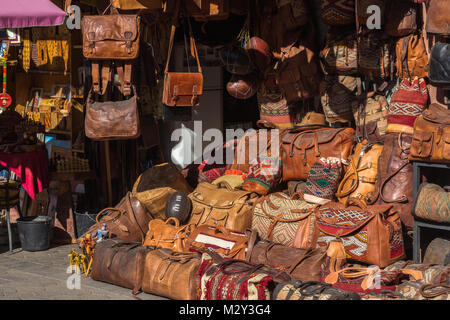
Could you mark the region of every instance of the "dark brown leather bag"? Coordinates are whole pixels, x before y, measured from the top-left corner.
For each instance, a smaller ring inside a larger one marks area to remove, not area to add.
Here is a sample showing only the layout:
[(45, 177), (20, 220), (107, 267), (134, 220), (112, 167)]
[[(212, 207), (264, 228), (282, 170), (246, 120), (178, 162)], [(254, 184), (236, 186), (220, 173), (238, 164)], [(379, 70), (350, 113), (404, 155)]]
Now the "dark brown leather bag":
[(189, 23), (191, 55), (197, 60), (198, 72), (191, 72), (187, 73), (183, 72), (168, 72), (173, 45), (176, 27), (175, 22), (172, 25), (171, 30), (167, 60), (164, 73), (164, 85), (162, 101), (165, 104), (169, 106), (198, 106), (200, 102), (200, 97), (203, 91), (203, 76), (194, 39), (192, 35), (190, 23)]
[(429, 5), (427, 13), (426, 26), (426, 32), (430, 33), (448, 35), (450, 34), (450, 0), (432, 0)]
[(409, 158), (411, 160), (430, 162), (450, 163), (450, 110), (446, 109), (435, 103), (433, 103), (420, 116), (416, 118), (414, 125), (414, 129)]
[(128, 192), (115, 208), (106, 208), (99, 212), (96, 218), (97, 223), (92, 226), (86, 233), (93, 234), (99, 229), (103, 223), (106, 224), (106, 228), (111, 234), (116, 236), (118, 239), (129, 242), (138, 242), (142, 243), (148, 230), (148, 225), (152, 217), (151, 215), (139, 201), (138, 199), (133, 196)]
[(141, 283), (142, 287), (142, 291), (178, 300), (195, 300), (197, 296), (197, 274), (201, 261), (201, 255), (197, 253), (176, 253), (166, 249), (157, 249), (149, 251), (146, 255), (143, 275)]
[(417, 17), (419, 13), (420, 6), (410, 1), (390, 1), (387, 5), (385, 24), (384, 29), (387, 34), (391, 36), (398, 37), (405, 36), (417, 30)]
[(412, 138), (411, 134), (403, 133), (390, 133), (388, 132), (385, 137), (384, 146), (378, 162), (378, 169), (376, 191), (370, 203), (383, 204), (391, 204), (397, 212), (401, 220), (406, 227), (410, 229), (413, 227), (413, 217), (411, 212), (413, 201), (413, 166), (408, 159)]
[(354, 139), (355, 130), (351, 128), (321, 128), (323, 129), (309, 130), (300, 132), (290, 131), (285, 131), (281, 133), (281, 156), (283, 167), (283, 181), (296, 180), (306, 180), (308, 176), (310, 168), (316, 160), (322, 157), (335, 157), (341, 159), (347, 160), (352, 150)]
[(85, 128), (85, 133), (88, 138), (95, 140), (114, 140), (135, 139), (141, 136), (139, 114), (136, 95), (127, 100), (117, 101), (95, 102), (91, 99), (92, 91), (88, 97), (86, 105)]
[(125, 242), (118, 240), (109, 239), (101, 242), (96, 245), (93, 257), (90, 275), (93, 280), (105, 282), (132, 289), (134, 295), (140, 289), (145, 256), (149, 250), (145, 247), (141, 246), (141, 244), (136, 242)]

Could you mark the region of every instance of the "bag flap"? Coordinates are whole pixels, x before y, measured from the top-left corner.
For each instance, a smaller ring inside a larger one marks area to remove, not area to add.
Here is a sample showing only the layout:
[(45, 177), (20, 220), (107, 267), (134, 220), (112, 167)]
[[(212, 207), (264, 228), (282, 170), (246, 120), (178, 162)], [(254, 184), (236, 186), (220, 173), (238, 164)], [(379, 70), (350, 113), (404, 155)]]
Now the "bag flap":
[(103, 41), (107, 40), (120, 41), (136, 41), (139, 35), (139, 17), (135, 15), (124, 15), (114, 15), (84, 16), (82, 19), (82, 27), (83, 39), (86, 41)]
[(343, 206), (339, 206), (332, 207), (324, 206), (319, 209), (319, 213), (316, 217), (318, 226), (321, 231), (327, 234), (338, 237), (345, 236), (363, 228), (369, 221), (375, 217), (377, 213), (364, 209), (353, 207), (343, 208)]
[(201, 72), (185, 73), (173, 72), (169, 72), (165, 74), (165, 82), (168, 86), (169, 90), (169, 95), (188, 96), (197, 95), (201, 95), (203, 90), (203, 76)]
[(251, 194), (251, 192), (238, 190), (231, 191), (225, 188), (220, 187), (206, 182), (201, 182), (193, 192), (189, 196), (192, 200), (200, 203), (206, 206), (221, 209), (227, 209), (232, 208), (239, 199), (246, 197)]
[(440, 123), (448, 125), (450, 125), (450, 111), (446, 109), (445, 109), (437, 104), (431, 104), (428, 109), (424, 110), (422, 114), (424, 119), (436, 123)]
[(424, 142), (429, 142), (431, 141), (433, 136), (433, 132), (429, 131), (417, 130), (417, 128), (414, 132), (413, 136), (413, 140), (416, 140)]
[[(315, 141), (315, 136), (314, 132), (307, 132), (299, 135), (296, 139), (294, 143), (295, 147), (299, 149), (308, 149), (314, 147)], [(342, 128), (336, 129), (331, 128), (329, 129), (324, 129), (316, 130), (318, 144), (328, 143), (335, 138), (337, 134), (346, 129)], [(282, 137), (282, 143), (290, 144), (296, 133), (288, 133)]]

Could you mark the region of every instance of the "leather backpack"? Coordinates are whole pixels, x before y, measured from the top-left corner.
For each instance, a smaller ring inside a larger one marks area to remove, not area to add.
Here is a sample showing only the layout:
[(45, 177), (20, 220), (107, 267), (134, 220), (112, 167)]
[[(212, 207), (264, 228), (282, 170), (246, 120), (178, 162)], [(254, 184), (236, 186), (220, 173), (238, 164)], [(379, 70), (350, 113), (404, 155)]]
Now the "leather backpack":
[(446, 109), (435, 103), (433, 103), (414, 121), (414, 130), (409, 159), (415, 161), (450, 163), (450, 110)]
[(340, 159), (347, 160), (351, 152), (353, 145), (355, 132), (353, 128), (322, 128), (320, 129), (308, 130), (297, 132), (294, 130), (287, 130), (281, 133), (281, 145), (280, 149), (283, 168), (282, 177), (282, 181), (297, 180), (306, 180), (308, 176), (310, 168), (314, 164), (316, 160), (322, 157), (334, 157)]
[(432, 0), (429, 5), (427, 13), (426, 22), (426, 32), (430, 33), (446, 35), (450, 35), (450, 0)]
[(355, 0), (322, 0), (321, 5), (321, 15), (322, 21), (326, 24), (333, 26), (337, 26), (346, 25), (354, 23), (355, 19)]
[(374, 195), (377, 178), (378, 160), (384, 145), (369, 143), (366, 139), (356, 145), (353, 155), (350, 158), (350, 163), (347, 171), (340, 183), (336, 195), (340, 203), (346, 204), (348, 197), (356, 198), (367, 204)]
[(448, 87), (450, 86), (450, 43), (437, 42), (433, 47), (431, 51), (429, 62), (429, 78), (431, 83), (437, 86), (441, 86)]
[(402, 0), (398, 1), (391, 1), (387, 3), (387, 7), (386, 14), (384, 29), (387, 34), (391, 36), (398, 37), (402, 37), (414, 32), (417, 28), (418, 17), (420, 6), (417, 5), (408, 0)]
[[(104, 95), (107, 90), (108, 84), (111, 80), (111, 62), (114, 61), (120, 79), (121, 85), (120, 89), (123, 95), (130, 95), (132, 90), (131, 86), (132, 70), (133, 60), (139, 57), (140, 35), (140, 17), (136, 15), (109, 14), (111, 15), (84, 15), (81, 22), (81, 26), (83, 45), (83, 54), (85, 58), (91, 60), (93, 91), (98, 94)], [(117, 13), (116, 9), (111, 11)]]
[(416, 32), (399, 39), (396, 44), (396, 63), (397, 76), (402, 79), (409, 78), (413, 78), (417, 77), (422, 78), (427, 77), (429, 68), (428, 63), (429, 59), (427, 54), (424, 40), (421, 33)]

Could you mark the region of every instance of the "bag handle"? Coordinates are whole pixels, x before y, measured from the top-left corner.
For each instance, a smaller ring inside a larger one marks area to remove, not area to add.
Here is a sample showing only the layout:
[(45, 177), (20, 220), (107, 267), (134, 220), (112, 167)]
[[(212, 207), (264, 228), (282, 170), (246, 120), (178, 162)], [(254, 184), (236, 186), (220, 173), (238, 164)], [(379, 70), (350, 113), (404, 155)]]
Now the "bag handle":
[[(450, 293), (450, 285), (443, 283), (439, 284), (426, 284), (420, 287), (419, 291), (420, 293), (423, 297), (431, 299), (441, 295)], [(427, 291), (435, 288), (443, 288), (440, 290), (435, 291), (437, 292), (425, 292)]]
[(364, 205), (364, 202), (357, 198), (353, 197), (348, 197), (346, 202), (345, 205), (346, 208), (353, 204), (354, 205), (358, 207), (363, 210), (365, 210), (367, 207), (365, 203)]
[(173, 217), (168, 218), (165, 222), (165, 224), (169, 224), (170, 220), (171, 221), (175, 222), (175, 227), (179, 227), (180, 226), (180, 222), (177, 218)]

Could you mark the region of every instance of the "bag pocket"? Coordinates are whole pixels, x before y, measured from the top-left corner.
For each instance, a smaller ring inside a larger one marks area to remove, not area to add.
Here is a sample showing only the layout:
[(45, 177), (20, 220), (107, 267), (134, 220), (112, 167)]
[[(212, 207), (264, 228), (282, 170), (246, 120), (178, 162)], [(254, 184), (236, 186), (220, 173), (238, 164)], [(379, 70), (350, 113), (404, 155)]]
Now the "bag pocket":
[(450, 130), (444, 130), (443, 141), (443, 152), (442, 152), (444, 160), (450, 160)]
[(418, 130), (416, 129), (414, 132), (410, 151), (412, 156), (421, 158), (425, 158), (430, 157), (432, 151), (433, 141), (433, 132), (424, 131)]

